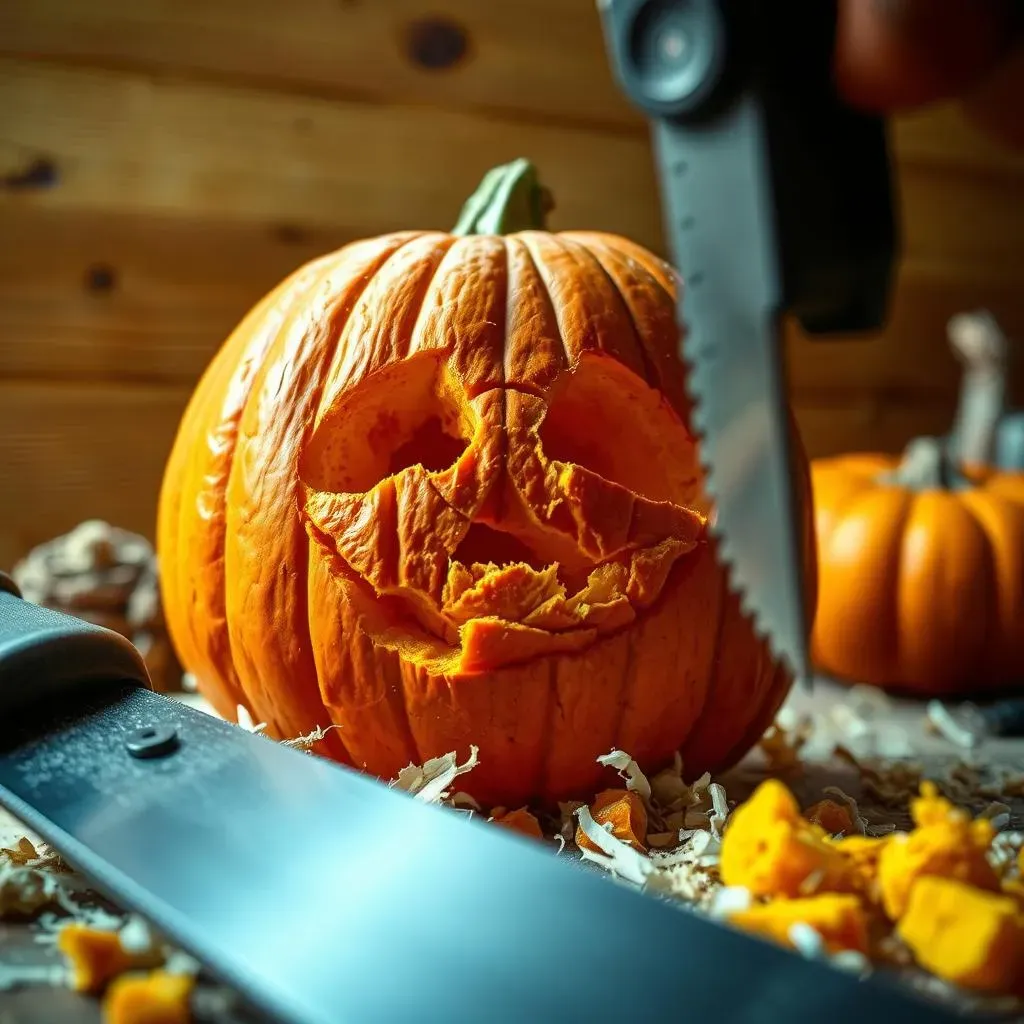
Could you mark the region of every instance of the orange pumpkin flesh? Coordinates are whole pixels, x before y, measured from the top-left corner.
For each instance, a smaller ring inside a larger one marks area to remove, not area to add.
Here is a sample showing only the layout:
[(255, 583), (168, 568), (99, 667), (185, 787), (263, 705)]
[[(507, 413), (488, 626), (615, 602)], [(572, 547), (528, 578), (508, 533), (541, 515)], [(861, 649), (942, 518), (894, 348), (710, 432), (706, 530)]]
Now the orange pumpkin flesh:
[[(676, 352), (675, 277), (667, 265), (635, 244), (603, 233), (539, 231), (543, 195), (530, 165), (520, 162), (491, 173), (466, 209), (459, 233), (409, 232), (358, 242), (301, 268), (252, 310), (211, 363), (184, 415), (165, 473), (158, 521), (165, 613), (178, 653), (218, 712), (232, 718), (239, 703), (280, 738), (337, 723), (317, 750), (386, 778), (410, 763), (477, 744), (481, 761), (465, 787), (484, 802), (510, 805), (593, 792), (603, 775), (594, 758), (614, 747), (628, 750), (643, 767), (661, 766), (681, 747), (688, 774), (725, 766), (744, 754), (768, 725), (791, 684), (740, 613), (707, 537), (699, 466)], [(796, 440), (802, 482), (807, 463)], [(475, 233), (490, 224), (505, 234)]]
[(1024, 475), (987, 470), (972, 471), (969, 487), (954, 490), (937, 485), (918, 489), (884, 477), (899, 470), (901, 458), (878, 455), (845, 455), (811, 463), (820, 565), (819, 601), (812, 639), (812, 655), (819, 668), (839, 678), (929, 694), (992, 690), (1024, 684)]

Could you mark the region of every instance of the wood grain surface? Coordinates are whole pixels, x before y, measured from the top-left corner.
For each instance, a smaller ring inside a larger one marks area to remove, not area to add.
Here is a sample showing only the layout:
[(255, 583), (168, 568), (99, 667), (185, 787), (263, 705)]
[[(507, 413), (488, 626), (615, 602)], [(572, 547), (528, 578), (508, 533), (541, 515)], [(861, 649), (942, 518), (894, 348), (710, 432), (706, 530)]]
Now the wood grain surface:
[[(425, 111), (417, 105), (378, 105), (270, 92), (257, 88), (168, 79), (125, 72), (0, 57), (0, 106), (4, 131), (0, 139), (0, 176), (7, 179), (5, 205), (113, 212), (160, 212), (197, 218), (340, 227), (359, 235), (403, 228), (444, 228), (452, 224), (462, 203), (489, 167), (524, 154), (536, 162), (557, 199), (551, 226), (592, 228), (624, 233), (656, 251), (664, 251), (652, 156), (645, 132), (611, 133), (588, 127), (512, 121), (460, 109)], [(986, 257), (1005, 271), (1024, 267), (1021, 240), (1024, 212), (1019, 202), (1024, 160), (984, 143), (962, 122), (946, 109), (937, 125), (918, 117), (912, 130), (894, 131), (906, 257), (951, 267)], [(54, 181), (46, 187), (10, 187), (41, 158), (53, 165)]]
[[(229, 330), (265, 291), (303, 261), (362, 236), (405, 227), (448, 227), (486, 168), (515, 156), (530, 155), (557, 196), (551, 226), (598, 228), (621, 233), (665, 253), (647, 126), (612, 82), (593, 0), (523, 0), (513, 5), (461, 0), (300, 0), (284, 6), (273, 0), (93, 0), (4, 0), (0, 16), (0, 494), (0, 565), (8, 565), (31, 545), (96, 513), (150, 535), (163, 461), (188, 392)], [(904, 253), (888, 327), (868, 340), (809, 343), (790, 330), (788, 352), (792, 396), (812, 454), (877, 446), (896, 451), (914, 434), (948, 427), (960, 371), (945, 342), (945, 323), (953, 313), (986, 305), (1024, 345), (1024, 155), (999, 146), (968, 123), (956, 105), (946, 104), (892, 121)], [(1024, 406), (1024, 357), (1014, 371), (1013, 398)]]

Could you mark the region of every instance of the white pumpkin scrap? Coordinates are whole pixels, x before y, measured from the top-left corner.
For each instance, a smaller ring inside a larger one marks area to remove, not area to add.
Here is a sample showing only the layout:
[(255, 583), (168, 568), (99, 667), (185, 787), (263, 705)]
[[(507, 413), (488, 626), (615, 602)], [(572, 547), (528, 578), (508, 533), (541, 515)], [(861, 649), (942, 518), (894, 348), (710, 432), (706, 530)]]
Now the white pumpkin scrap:
[(634, 760), (626, 753), (620, 750), (613, 750), (608, 754), (599, 756), (596, 761), (603, 766), (612, 767), (618, 770), (618, 774), (625, 780), (627, 790), (636, 791), (645, 802), (650, 801), (652, 795), (651, 786), (645, 775)]
[(477, 746), (471, 744), (469, 758), (460, 765), (456, 752), (450, 752), (444, 756), (430, 759), (421, 766), (411, 764), (400, 770), (397, 779), (392, 782), (392, 786), (408, 793), (423, 802), (430, 803), (445, 801), (451, 796), (451, 785), (457, 777), (470, 771), (479, 763)]

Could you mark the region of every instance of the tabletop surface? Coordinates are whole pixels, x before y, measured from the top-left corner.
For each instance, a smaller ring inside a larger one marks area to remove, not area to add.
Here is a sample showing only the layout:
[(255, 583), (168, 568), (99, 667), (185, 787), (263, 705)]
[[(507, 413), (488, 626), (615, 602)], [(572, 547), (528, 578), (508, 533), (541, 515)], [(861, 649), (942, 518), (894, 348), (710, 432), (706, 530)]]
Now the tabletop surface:
[[(930, 726), (925, 702), (886, 697), (860, 688), (853, 690), (820, 680), (811, 692), (793, 691), (780, 721), (811, 720), (815, 726), (802, 752), (802, 769), (783, 775), (804, 806), (821, 797), (824, 786), (837, 785), (856, 800), (865, 819), (894, 822), (899, 828), (907, 822), (902, 808), (879, 798), (850, 758), (838, 758), (831, 753), (838, 742), (858, 758), (910, 758), (923, 765), (930, 776), (939, 777), (967, 761), (999, 774), (1024, 775), (1024, 740), (990, 739), (971, 753)], [(38, 984), (4, 988), (4, 967), (30, 965), (59, 966), (62, 960), (53, 946), (38, 941), (39, 927), (30, 923), (0, 920), (0, 1024), (100, 1024), (100, 1004), (93, 998), (81, 996), (59, 985)], [(743, 799), (770, 768), (766, 765), (763, 751), (758, 750), (721, 779), (732, 804)], [(10, 846), (28, 830), (0, 810), (0, 846)], [(1016, 788), (1019, 795), (1004, 798), (1011, 809), (1011, 828), (1024, 828), (1024, 786)], [(967, 785), (964, 802), (980, 810), (992, 797), (971, 794)], [(181, 695), (186, 703), (209, 710), (198, 696)], [(220, 1022), (232, 1019), (221, 1012), (207, 1018)]]

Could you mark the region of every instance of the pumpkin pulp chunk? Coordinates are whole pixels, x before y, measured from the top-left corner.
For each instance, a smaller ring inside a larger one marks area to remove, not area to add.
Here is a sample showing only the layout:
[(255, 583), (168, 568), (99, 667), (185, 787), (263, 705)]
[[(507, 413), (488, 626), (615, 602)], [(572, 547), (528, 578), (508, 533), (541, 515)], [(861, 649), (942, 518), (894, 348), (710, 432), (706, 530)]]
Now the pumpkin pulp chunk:
[[(658, 598), (674, 564), (703, 540), (705, 517), (686, 503), (688, 480), (673, 486), (656, 453), (680, 423), (662, 396), (606, 358), (585, 357), (543, 396), (496, 386), (472, 395), (437, 350), (386, 367), (323, 410), (299, 468), (306, 487), (305, 510), (311, 539), (323, 548), (347, 593), (365, 612), (363, 621), (377, 641), (442, 672), (474, 672), (590, 645), (598, 637), (628, 625)], [(627, 437), (608, 435), (583, 414), (596, 402), (631, 421)]]

